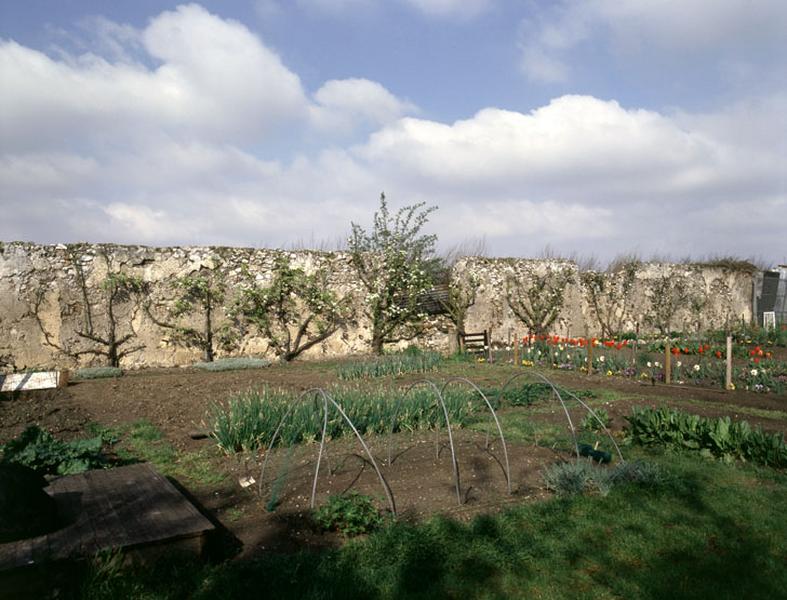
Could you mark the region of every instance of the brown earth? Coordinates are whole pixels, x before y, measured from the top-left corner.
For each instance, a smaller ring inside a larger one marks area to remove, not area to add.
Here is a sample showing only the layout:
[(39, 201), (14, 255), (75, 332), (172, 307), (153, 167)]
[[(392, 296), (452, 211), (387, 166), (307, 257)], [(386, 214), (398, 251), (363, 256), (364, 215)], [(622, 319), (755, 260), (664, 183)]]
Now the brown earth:
[[(189, 434), (207, 429), (206, 416), (211, 405), (226, 400), (232, 393), (266, 385), (298, 391), (337, 384), (334, 361), (277, 365), (265, 369), (209, 373), (188, 368), (131, 372), (120, 378), (72, 383), (64, 389), (0, 395), (0, 444), (19, 434), (27, 425), (35, 423), (64, 438), (81, 436), (92, 421), (113, 428), (144, 419), (161, 429), (166, 440), (182, 452), (214, 448), (211, 439), (194, 440)], [(454, 436), (461, 479), (461, 505), (457, 501), (447, 436), (441, 433), (439, 458), (436, 454), (434, 433), (398, 434), (392, 437), (399, 457), (387, 465), (387, 438), (372, 436), (368, 441), (394, 496), (400, 517), (416, 519), (439, 512), (463, 518), (547, 495), (539, 473), (544, 465), (570, 456), (568, 448), (551, 449), (524, 443), (509, 443), (512, 496), (507, 493), (499, 441), (487, 449), (484, 435), (473, 431), (457, 431)], [(259, 479), (259, 458), (238, 459), (214, 454), (209, 465), (227, 476), (221, 485), (180, 482), (211, 517), (219, 521), (241, 542), (244, 554), (274, 548), (283, 550), (337, 544), (337, 535), (318, 533), (307, 517), (318, 446), (310, 444), (296, 449), (289, 462), (290, 472), (279, 493), (277, 511), (266, 510), (273, 482), (286, 459), (287, 450), (277, 450), (272, 457), (262, 496), (257, 496), (256, 485), (243, 489), (238, 479), (247, 474)], [(681, 386), (645, 385), (620, 378), (548, 371), (543, 374), (569, 389), (595, 391), (594, 406), (602, 406), (611, 415), (613, 433), (619, 435), (633, 406), (672, 406), (696, 414), (744, 419), (769, 431), (787, 432), (787, 397)], [(387, 506), (383, 489), (370, 463), (355, 440), (346, 438), (328, 443), (319, 481), (317, 505), (324, 503), (328, 495), (351, 489), (374, 496), (381, 507)], [(426, 378), (437, 381), (464, 376), (483, 388), (500, 387), (514, 375), (527, 372), (521, 382), (532, 381), (534, 371), (507, 366), (455, 362), (429, 375), (383, 379), (372, 385), (401, 386)], [(507, 409), (500, 414), (504, 432), (508, 411), (527, 414), (533, 421), (564, 426), (566, 422), (559, 404)], [(582, 417), (581, 410), (570, 411), (576, 422)]]

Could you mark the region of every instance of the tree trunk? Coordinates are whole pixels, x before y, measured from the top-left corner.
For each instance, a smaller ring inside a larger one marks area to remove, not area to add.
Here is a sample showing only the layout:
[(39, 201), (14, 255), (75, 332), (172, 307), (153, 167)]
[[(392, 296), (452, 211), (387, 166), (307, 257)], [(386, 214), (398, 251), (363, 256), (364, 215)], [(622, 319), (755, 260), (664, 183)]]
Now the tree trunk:
[(204, 359), (207, 362), (213, 362), (214, 358), (213, 347), (212, 320), (211, 315), (211, 305), (209, 301), (205, 308), (205, 336)]
[(374, 354), (381, 355), (383, 354), (383, 349), (384, 341), (383, 337), (379, 332), (375, 331), (373, 334), (371, 345), (372, 345), (372, 350)]

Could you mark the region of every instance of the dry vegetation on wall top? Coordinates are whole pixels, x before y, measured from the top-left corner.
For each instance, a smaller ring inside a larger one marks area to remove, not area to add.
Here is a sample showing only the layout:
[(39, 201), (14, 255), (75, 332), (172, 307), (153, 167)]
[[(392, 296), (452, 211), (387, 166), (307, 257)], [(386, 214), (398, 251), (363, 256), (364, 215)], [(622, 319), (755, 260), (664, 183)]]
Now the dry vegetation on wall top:
[[(182, 365), (213, 357), (245, 356), (272, 359), (286, 351), (288, 335), (291, 349), (318, 339), (301, 354), (308, 359), (369, 352), (374, 338), (374, 311), (369, 310), (370, 289), (361, 282), (349, 252), (290, 251), (220, 247), (159, 248), (106, 244), (42, 245), (13, 242), (3, 244), (0, 256), (0, 353), (9, 371), (42, 367), (69, 367), (117, 364), (124, 368)], [(619, 261), (604, 271), (586, 271), (570, 260), (465, 257), (453, 261), (441, 295), (433, 302), (443, 308), (423, 317), (423, 305), (394, 303), (385, 310), (399, 311), (406, 307), (422, 321), (413, 321), (398, 333), (415, 332), (420, 347), (447, 352), (457, 331), (492, 331), (492, 341), (501, 342), (539, 330), (562, 335), (615, 335), (638, 328), (641, 333), (720, 328), (751, 319), (751, 295), (754, 264), (732, 259), (710, 259), (702, 263), (669, 264)], [(287, 262), (287, 284), (300, 295), (283, 322), (262, 318), (258, 309), (275, 305), (270, 289), (285, 283), (275, 275), (277, 260)], [(316, 313), (301, 310), (309, 303), (320, 312), (333, 305), (339, 318), (326, 320)], [(258, 302), (238, 311), (238, 298), (244, 289)]]

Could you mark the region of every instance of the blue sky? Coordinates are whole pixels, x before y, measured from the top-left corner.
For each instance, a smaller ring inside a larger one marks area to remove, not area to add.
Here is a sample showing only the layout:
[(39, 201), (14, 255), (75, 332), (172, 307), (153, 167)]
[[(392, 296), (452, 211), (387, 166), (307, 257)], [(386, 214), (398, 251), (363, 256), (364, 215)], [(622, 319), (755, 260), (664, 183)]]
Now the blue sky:
[(200, 2), (3, 1), (0, 12), (0, 204), (9, 216), (0, 222), (0, 238), (52, 242), (85, 240), (154, 244), (287, 246), (314, 241), (332, 243), (348, 234), (350, 220), (367, 224), (383, 189), (394, 206), (423, 201), (440, 207), (429, 224), (445, 247), (483, 236), (491, 255), (533, 256), (545, 247), (608, 259), (624, 251), (680, 257), (730, 253), (787, 263), (787, 120), (787, 4), (770, 0), (596, 0), (551, 2), (488, 0), (245, 0)]

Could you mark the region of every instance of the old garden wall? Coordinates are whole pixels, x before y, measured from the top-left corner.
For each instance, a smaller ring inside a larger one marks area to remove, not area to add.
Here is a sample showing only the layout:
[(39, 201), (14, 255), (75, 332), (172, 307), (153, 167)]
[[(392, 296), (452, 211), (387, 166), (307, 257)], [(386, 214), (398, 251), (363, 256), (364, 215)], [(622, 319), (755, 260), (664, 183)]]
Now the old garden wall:
[[(84, 244), (74, 245), (40, 245), (16, 242), (0, 244), (0, 370), (98, 365), (106, 359), (90, 354), (91, 342), (77, 333), (86, 329), (86, 305), (91, 305), (91, 326), (100, 333), (108, 318), (101, 285), (110, 272), (137, 276), (149, 285), (146, 299), (152, 313), (163, 320), (176, 299), (175, 279), (198, 272), (211, 272), (227, 285), (226, 305), (216, 315), (218, 325), (230, 323), (225, 312), (247, 271), (261, 284), (270, 279), (273, 260), (281, 254), (309, 273), (324, 267), (330, 272), (330, 286), (339, 296), (351, 298), (357, 315), (340, 331), (305, 354), (306, 359), (368, 352), (371, 334), (362, 310), (364, 296), (346, 253), (215, 247), (152, 247)], [(753, 272), (717, 266), (670, 264), (636, 264), (613, 273), (581, 273), (576, 264), (564, 261), (469, 257), (461, 260), (452, 269), (450, 284), (477, 286), (475, 302), (467, 311), (466, 331), (491, 329), (494, 341), (504, 342), (526, 333), (528, 328), (514, 316), (507, 298), (522, 295), (535, 285), (544, 287), (542, 296), (555, 293), (548, 288), (558, 272), (567, 277), (558, 314), (549, 331), (562, 336), (600, 335), (603, 322), (619, 331), (693, 330), (723, 327), (740, 320), (751, 320)], [(133, 335), (124, 347), (131, 351), (120, 363), (125, 368), (186, 365), (200, 360), (200, 351), (174, 342), (168, 330), (160, 327), (140, 305), (128, 302), (117, 305), (118, 335)], [(453, 325), (445, 315), (430, 316), (426, 335), (416, 342), (426, 347), (449, 351), (454, 335)], [(246, 331), (230, 348), (218, 350), (218, 356), (272, 356), (266, 340), (253, 330)], [(191, 317), (193, 327), (200, 327), (198, 314)]]

